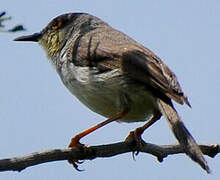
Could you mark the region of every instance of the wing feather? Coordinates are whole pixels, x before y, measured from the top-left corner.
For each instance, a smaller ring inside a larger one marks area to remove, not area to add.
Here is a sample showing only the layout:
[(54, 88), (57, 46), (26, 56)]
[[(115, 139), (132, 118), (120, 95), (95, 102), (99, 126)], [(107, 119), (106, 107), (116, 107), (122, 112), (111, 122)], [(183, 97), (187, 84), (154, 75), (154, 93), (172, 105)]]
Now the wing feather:
[[(189, 102), (187, 98), (184, 94), (175, 74), (173, 73), (165, 63), (150, 50), (138, 44), (134, 41), (130, 39), (124, 39), (121, 42), (110, 38), (115, 37), (113, 35), (108, 38), (104, 37), (94, 38), (90, 37), (89, 46), (87, 43), (80, 47), (92, 47), (90, 48), (81, 48), (84, 50), (81, 52), (82, 56), (86, 54), (91, 54), (87, 58), (88, 63), (92, 66), (96, 66), (100, 71), (100, 72), (108, 70), (119, 69), (124, 73), (133, 78), (145, 84), (149, 87), (167, 96), (172, 99), (181, 104), (185, 103), (191, 107)], [(84, 52), (88, 49), (89, 53)], [(102, 41), (102, 38), (105, 38), (105, 41)], [(86, 59), (85, 57), (81, 59)]]
[[(130, 74), (135, 78), (144, 82), (148, 83), (155, 89), (160, 91), (164, 93), (169, 97), (181, 104), (185, 103), (189, 106), (191, 107), (189, 102), (187, 98), (184, 94), (175, 74), (164, 64), (160, 58), (153, 54), (150, 50), (141, 48), (142, 49), (136, 49), (128, 51), (123, 53), (124, 70)], [(140, 71), (140, 73), (137, 73), (137, 71)], [(134, 74), (140, 74), (137, 76)]]

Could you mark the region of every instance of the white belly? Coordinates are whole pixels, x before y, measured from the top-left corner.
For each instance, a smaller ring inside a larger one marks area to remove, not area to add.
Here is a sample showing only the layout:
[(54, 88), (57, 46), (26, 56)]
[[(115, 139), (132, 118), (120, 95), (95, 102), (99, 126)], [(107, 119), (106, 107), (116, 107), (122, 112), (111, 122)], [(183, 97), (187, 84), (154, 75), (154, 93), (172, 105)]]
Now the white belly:
[(113, 70), (109, 72), (98, 74), (95, 68), (92, 69), (87, 67), (80, 67), (74, 66), (71, 62), (68, 66), (64, 63), (61, 70), (59, 73), (62, 80), (65, 85), (70, 91), (74, 95), (85, 105), (91, 110), (108, 118), (113, 116), (123, 110), (123, 105), (121, 102), (121, 97), (124, 93), (128, 97), (129, 101), (128, 105), (130, 110), (128, 114), (121, 121), (129, 122), (146, 121), (152, 115), (156, 108), (152, 94), (143, 85), (139, 84), (134, 84), (134, 82), (128, 81), (125, 77), (121, 76), (119, 70)]

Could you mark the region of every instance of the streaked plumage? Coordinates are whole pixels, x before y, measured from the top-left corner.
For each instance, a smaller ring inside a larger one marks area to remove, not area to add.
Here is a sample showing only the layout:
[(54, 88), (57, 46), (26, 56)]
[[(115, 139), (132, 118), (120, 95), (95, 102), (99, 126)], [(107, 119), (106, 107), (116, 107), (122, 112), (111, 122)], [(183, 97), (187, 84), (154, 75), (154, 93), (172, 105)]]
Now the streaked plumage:
[[(182, 122), (171, 101), (173, 100), (180, 104), (186, 104), (190, 106), (186, 96), (183, 92), (174, 73), (164, 64), (164, 62), (151, 51), (131, 38), (119, 31), (113, 28), (98, 18), (85, 13), (70, 13), (59, 16), (54, 19), (39, 33), (28, 36), (24, 36), (14, 40), (19, 41), (37, 41), (42, 45), (64, 84), (82, 103), (92, 110), (108, 118), (128, 122), (145, 121), (151, 118), (150, 122), (154, 123), (159, 119), (161, 115), (165, 116), (174, 134), (184, 150), (191, 158), (197, 162), (209, 173), (209, 168), (205, 160), (199, 147)], [(71, 141), (70, 147), (74, 147), (78, 143), (80, 138), (102, 126), (103, 124), (98, 127), (92, 128), (76, 136)], [(143, 132), (148, 125), (142, 127)]]

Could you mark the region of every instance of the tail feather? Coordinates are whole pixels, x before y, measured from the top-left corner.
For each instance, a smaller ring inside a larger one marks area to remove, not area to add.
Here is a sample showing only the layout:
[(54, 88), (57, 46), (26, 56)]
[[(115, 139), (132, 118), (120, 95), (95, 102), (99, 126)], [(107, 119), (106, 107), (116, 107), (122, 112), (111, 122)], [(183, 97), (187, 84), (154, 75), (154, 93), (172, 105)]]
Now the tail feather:
[(163, 101), (159, 99), (158, 100), (158, 105), (161, 112), (166, 118), (171, 129), (173, 133), (179, 142), (182, 147), (184, 151), (190, 158), (196, 162), (208, 173), (210, 173), (210, 170), (208, 165), (199, 147), (194, 139), (181, 120), (177, 112), (173, 106), (171, 102), (170, 103), (166, 103)]

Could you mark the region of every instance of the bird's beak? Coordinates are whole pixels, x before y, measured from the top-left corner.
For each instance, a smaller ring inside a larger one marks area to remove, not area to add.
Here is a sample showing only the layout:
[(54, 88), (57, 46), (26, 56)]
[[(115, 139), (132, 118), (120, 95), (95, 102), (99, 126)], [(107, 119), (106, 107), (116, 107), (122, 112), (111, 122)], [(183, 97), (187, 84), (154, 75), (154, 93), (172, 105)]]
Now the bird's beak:
[(35, 34), (24, 36), (22, 36), (14, 39), (14, 41), (29, 41), (38, 42), (42, 35), (41, 33), (33, 33)]

